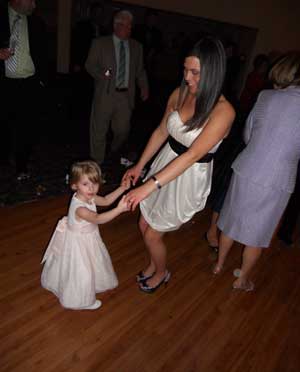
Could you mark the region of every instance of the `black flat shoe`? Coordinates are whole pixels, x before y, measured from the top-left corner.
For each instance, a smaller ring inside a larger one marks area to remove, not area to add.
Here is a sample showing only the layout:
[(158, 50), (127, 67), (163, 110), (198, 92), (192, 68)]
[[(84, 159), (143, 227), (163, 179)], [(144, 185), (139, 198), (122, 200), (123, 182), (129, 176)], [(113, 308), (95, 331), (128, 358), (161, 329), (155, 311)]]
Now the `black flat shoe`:
[(219, 246), (217, 245), (215, 246), (211, 245), (209, 241), (207, 236), (207, 232), (204, 233), (204, 238), (208, 244), (209, 248), (210, 248), (214, 251), (218, 253), (219, 249)]
[(147, 284), (146, 280), (143, 281), (139, 283), (140, 290), (146, 293), (153, 293), (163, 284), (167, 285), (168, 281), (169, 282), (171, 275), (171, 274), (168, 270), (163, 278), (156, 286), (152, 287)]
[(151, 277), (155, 274), (154, 273), (146, 276), (147, 275), (144, 275), (143, 271), (140, 271), (136, 276), (136, 281), (139, 283), (147, 280), (151, 278), (153, 278)]

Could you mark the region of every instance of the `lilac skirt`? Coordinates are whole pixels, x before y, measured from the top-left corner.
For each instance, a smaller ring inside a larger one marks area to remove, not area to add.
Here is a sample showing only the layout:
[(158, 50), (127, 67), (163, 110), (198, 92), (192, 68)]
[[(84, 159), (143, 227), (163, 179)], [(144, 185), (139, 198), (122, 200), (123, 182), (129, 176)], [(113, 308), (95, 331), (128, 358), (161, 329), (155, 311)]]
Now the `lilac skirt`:
[(276, 228), (285, 209), (291, 194), (284, 191), (262, 186), (253, 182), (252, 181), (233, 172), (229, 189), (226, 196), (217, 224), (220, 230), (226, 235), (238, 242), (250, 246), (265, 248), (269, 246), (273, 235)]

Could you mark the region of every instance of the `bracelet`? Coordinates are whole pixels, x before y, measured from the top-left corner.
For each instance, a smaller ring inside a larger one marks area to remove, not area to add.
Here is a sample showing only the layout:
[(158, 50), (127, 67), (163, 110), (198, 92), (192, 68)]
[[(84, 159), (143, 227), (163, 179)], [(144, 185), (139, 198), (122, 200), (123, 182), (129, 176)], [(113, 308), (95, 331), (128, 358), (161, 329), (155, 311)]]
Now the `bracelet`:
[(161, 189), (162, 186), (161, 185), (155, 176), (151, 176), (151, 178), (154, 182), (157, 188), (157, 189)]

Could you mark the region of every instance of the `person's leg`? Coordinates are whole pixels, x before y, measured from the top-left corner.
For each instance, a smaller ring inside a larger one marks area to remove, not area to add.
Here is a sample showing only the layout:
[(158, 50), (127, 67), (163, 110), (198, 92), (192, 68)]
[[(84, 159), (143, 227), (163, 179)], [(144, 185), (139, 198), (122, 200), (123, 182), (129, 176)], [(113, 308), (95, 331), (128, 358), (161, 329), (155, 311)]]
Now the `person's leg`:
[(219, 247), (218, 258), (217, 262), (213, 269), (213, 273), (215, 274), (219, 274), (222, 270), (226, 259), (228, 254), (231, 249), (234, 242), (234, 240), (222, 232), (220, 235), (219, 243)]
[(97, 105), (97, 101), (95, 98), (92, 107), (90, 122), (90, 156), (100, 165), (103, 163), (105, 155), (106, 145), (106, 138), (110, 123), (111, 115), (110, 107), (101, 107)]
[(30, 176), (28, 165), (33, 151), (34, 145), (37, 141), (39, 128), (44, 124), (39, 121), (40, 116), (39, 115), (41, 104), (39, 99), (41, 95), (39, 81), (32, 78), (27, 78), (19, 86), (22, 97), (18, 106), (18, 110), (16, 126), (16, 138), (15, 136), (16, 145), (15, 154), (16, 168), (18, 179), (25, 179)]
[(242, 264), (239, 276), (234, 282), (233, 284), (233, 288), (237, 289), (252, 290), (254, 287), (253, 283), (249, 280), (249, 276), (253, 268), (257, 262), (260, 256), (261, 256), (262, 248), (257, 247), (245, 246), (243, 253)]
[(217, 220), (220, 214), (214, 211), (213, 212), (211, 218), (209, 229), (207, 230), (206, 235), (207, 240), (210, 247), (218, 247), (219, 243), (218, 235), (219, 233), (217, 225)]
[(19, 180), (25, 179), (30, 176), (28, 167), (29, 161), (33, 148), (34, 139), (36, 130), (37, 116), (37, 112), (40, 106), (37, 100), (38, 95), (36, 91), (38, 82), (33, 78), (28, 78), (18, 82), (18, 104), (15, 106), (19, 108), (16, 113), (15, 135), (14, 139), (15, 143), (15, 159), (17, 176)]
[[(152, 259), (151, 255), (149, 253), (149, 263), (148, 265), (141, 273), (143, 277), (148, 277), (152, 275), (156, 270), (156, 268), (153, 260)], [(144, 241), (145, 243), (145, 233), (147, 229), (149, 226), (148, 224), (142, 215), (141, 214), (139, 221), (139, 228), (141, 232)], [(148, 249), (147, 245), (145, 244), (147, 248)]]
[(13, 129), (15, 126), (16, 109), (15, 102), (15, 94), (14, 84), (11, 84), (13, 79), (4, 79), (0, 85), (1, 116), (1, 135), (2, 141), (0, 149), (0, 157), (4, 164), (9, 164), (10, 160), (14, 160), (13, 153)]
[(113, 134), (112, 149), (112, 153), (116, 154), (120, 151), (122, 146), (124, 145), (128, 138), (130, 129), (131, 109), (129, 105), (129, 101), (128, 96), (126, 92), (116, 93), (112, 117), (112, 130)]
[(144, 237), (144, 241), (148, 249), (151, 259), (155, 268), (155, 274), (146, 282), (149, 287), (154, 287), (158, 285), (166, 276), (166, 260), (167, 252), (166, 247), (162, 240), (164, 233), (155, 230), (148, 226), (145, 232)]

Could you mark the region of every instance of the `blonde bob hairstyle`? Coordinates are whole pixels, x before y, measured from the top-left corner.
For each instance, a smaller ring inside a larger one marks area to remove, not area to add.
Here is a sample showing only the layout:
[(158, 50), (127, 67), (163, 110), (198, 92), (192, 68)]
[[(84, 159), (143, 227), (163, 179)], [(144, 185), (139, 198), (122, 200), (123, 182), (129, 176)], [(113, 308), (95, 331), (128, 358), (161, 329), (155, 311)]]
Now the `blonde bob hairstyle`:
[(71, 168), (70, 178), (69, 182), (72, 188), (75, 184), (79, 182), (80, 178), (85, 175), (86, 175), (91, 182), (96, 184), (100, 184), (102, 180), (101, 177), (101, 172), (100, 168), (96, 162), (89, 160), (85, 161), (83, 161), (74, 163)]
[(279, 59), (272, 68), (269, 73), (269, 78), (270, 80), (276, 88), (285, 88), (291, 85), (295, 86), (300, 85), (300, 52), (291, 52), (279, 58)]

